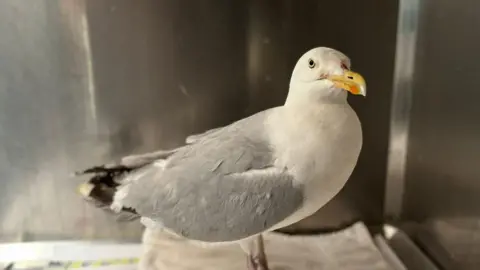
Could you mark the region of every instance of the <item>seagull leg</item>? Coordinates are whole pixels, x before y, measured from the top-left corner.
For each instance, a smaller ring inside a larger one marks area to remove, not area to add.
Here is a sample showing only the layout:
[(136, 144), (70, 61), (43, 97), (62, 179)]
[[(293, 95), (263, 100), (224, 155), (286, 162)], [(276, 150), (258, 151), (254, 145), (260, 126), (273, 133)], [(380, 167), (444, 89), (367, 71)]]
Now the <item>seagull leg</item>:
[(247, 256), (247, 270), (269, 270), (266, 256), (265, 251), (263, 236), (261, 234), (240, 243), (241, 246)]

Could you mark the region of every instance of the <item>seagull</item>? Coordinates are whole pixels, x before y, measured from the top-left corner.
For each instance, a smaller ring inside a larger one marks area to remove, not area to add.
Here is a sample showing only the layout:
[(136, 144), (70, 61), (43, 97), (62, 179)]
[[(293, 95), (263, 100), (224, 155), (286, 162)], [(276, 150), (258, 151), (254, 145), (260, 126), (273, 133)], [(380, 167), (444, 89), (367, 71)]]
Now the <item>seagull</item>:
[(88, 174), (93, 175), (90, 180), (79, 186), (80, 193), (99, 207), (105, 208), (129, 220), (140, 218), (143, 224), (150, 228), (157, 228), (200, 244), (215, 244), (238, 243), (245, 252), (248, 270), (268, 270), (268, 264), (264, 249), (262, 234), (282, 228), (297, 222), (315, 213), (336, 195), (346, 183), (355, 167), (362, 147), (362, 131), (361, 124), (355, 112), (347, 102), (347, 93), (366, 96), (366, 83), (362, 76), (350, 70), (351, 61), (345, 54), (330, 48), (318, 47), (310, 50), (300, 57), (292, 72), (288, 93), (284, 105), (268, 109), (227, 125), (188, 137), (185, 144), (175, 149), (158, 151), (123, 158), (119, 163), (92, 167), (77, 174), (81, 175)]

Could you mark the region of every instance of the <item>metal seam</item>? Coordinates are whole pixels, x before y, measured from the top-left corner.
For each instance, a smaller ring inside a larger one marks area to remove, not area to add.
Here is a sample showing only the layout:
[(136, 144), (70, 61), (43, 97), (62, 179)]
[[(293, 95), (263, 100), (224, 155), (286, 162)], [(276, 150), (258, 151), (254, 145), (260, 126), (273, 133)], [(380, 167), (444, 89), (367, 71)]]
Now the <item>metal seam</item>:
[(412, 86), (414, 77), (415, 57), (418, 28), (418, 18), (420, 10), (420, 4), (419, 0), (399, 0), (399, 9), (397, 23), (397, 33), (394, 74), (393, 91), (391, 103), (390, 126), (390, 132), (388, 156), (385, 196), (384, 212), (387, 218), (396, 219), (400, 218), (402, 211), (403, 200), (405, 185), (405, 174), (407, 157), (409, 134), (410, 114), (412, 99)]

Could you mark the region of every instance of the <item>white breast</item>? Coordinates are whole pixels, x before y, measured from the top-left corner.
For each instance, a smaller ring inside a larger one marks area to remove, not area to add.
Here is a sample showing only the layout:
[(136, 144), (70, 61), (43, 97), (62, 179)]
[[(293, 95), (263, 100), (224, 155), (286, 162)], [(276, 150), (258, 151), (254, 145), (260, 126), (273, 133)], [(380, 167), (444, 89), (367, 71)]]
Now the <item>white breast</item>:
[(349, 178), (357, 162), (362, 145), (362, 132), (360, 123), (357, 116), (351, 107), (346, 103), (342, 105), (322, 105), (311, 110), (307, 109), (292, 111), (285, 110), (284, 115), (279, 119), (272, 118), (268, 125), (277, 125), (271, 135), (272, 143), (277, 151), (277, 166), (286, 166), (295, 177), (295, 181), (304, 186), (305, 190), (305, 198), (303, 207), (293, 216), (273, 228), (277, 229), (294, 223), (315, 213), (336, 195), (343, 187)]

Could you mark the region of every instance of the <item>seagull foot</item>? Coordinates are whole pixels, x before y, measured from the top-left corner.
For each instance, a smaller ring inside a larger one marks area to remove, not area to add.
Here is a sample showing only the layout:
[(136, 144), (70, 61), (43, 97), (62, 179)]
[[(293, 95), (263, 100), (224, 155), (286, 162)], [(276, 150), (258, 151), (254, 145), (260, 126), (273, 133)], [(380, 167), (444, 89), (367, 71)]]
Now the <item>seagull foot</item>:
[(250, 270), (269, 270), (266, 258), (262, 256), (247, 256), (247, 269)]

